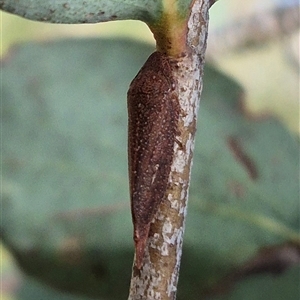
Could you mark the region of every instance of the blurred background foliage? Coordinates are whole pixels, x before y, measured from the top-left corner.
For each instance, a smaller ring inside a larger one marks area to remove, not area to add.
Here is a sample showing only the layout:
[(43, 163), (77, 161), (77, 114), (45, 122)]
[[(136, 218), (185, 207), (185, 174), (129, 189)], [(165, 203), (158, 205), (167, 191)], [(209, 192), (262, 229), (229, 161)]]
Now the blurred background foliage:
[[(232, 24), (237, 26), (241, 20), (252, 15), (263, 14), (264, 11), (276, 6), (284, 5), (288, 1), (278, 0), (269, 0), (261, 1), (257, 0), (240, 2), (239, 0), (219, 0), (211, 9), (208, 44), (207, 61), (215, 65), (226, 74), (235, 79), (244, 88), (246, 104), (249, 109), (259, 115), (274, 114), (293, 132), (299, 134), (299, 30), (287, 35), (249, 47), (233, 50), (229, 47), (220, 53), (217, 51), (218, 45), (230, 44), (230, 40), (214, 39), (215, 44), (210, 44), (210, 40), (219, 31), (225, 29)], [(154, 41), (151, 33), (144, 23), (136, 21), (122, 21), (91, 25), (61, 25), (40, 23), (27, 20), (1, 12), (1, 56), (5, 58), (10, 56), (15, 46), (26, 41), (40, 41), (45, 42), (56, 39), (63, 39), (67, 37), (126, 37), (154, 45)], [(15, 290), (22, 280), (22, 276), (17, 269), (12, 258), (6, 249), (2, 246), (1, 251), (1, 295), (3, 300), (13, 300)]]
[[(299, 31), (294, 31), (287, 35), (282, 35), (269, 41), (262, 40), (260, 44), (255, 46), (241, 49), (226, 49), (226, 45), (235, 39), (236, 32), (238, 32), (241, 21), (252, 16), (258, 16), (261, 21), (264, 17), (264, 12), (276, 7), (281, 7), (293, 5), (297, 5), (298, 0), (268, 0), (262, 1), (256, 0), (244, 2), (242, 6), (238, 0), (220, 0), (211, 8), (207, 58), (227, 74), (235, 79), (244, 87), (246, 100), (249, 108), (255, 112), (265, 113), (271, 112), (279, 117), (292, 131), (299, 132), (298, 120), (299, 116), (298, 104), (299, 92)], [(16, 16), (1, 12), (2, 39), (1, 50), (2, 57), (11, 46), (25, 41), (34, 40), (45, 41), (59, 38), (95, 36), (104, 37), (126, 37), (154, 44), (153, 36), (145, 24), (138, 21), (119, 21), (97, 24), (69, 25), (59, 24), (51, 24), (29, 21)], [(228, 28), (229, 33), (227, 38), (214, 37), (218, 31), (221, 31)], [(224, 51), (220, 52), (216, 51), (219, 47)], [(257, 18), (253, 18), (253, 22), (257, 22)]]

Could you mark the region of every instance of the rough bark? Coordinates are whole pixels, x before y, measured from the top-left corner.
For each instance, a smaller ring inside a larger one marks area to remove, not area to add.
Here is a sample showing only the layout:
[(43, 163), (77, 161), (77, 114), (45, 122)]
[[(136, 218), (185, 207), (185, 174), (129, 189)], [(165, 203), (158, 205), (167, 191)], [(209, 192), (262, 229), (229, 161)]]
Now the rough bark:
[(208, 20), (209, 0), (195, 0), (191, 8), (191, 13), (188, 21), (187, 36), (187, 52), (179, 58), (173, 60), (174, 68), (174, 77), (177, 82), (176, 88), (179, 97), (180, 111), (176, 141), (174, 145), (174, 153), (169, 180), (168, 190), (151, 224), (148, 242), (146, 247), (144, 260), (140, 270), (135, 267), (135, 261), (133, 268), (129, 300), (144, 299), (150, 300), (159, 299), (175, 299), (176, 295), (182, 249), (186, 213), (191, 170), (198, 111), (203, 83), (203, 73), (208, 27)]

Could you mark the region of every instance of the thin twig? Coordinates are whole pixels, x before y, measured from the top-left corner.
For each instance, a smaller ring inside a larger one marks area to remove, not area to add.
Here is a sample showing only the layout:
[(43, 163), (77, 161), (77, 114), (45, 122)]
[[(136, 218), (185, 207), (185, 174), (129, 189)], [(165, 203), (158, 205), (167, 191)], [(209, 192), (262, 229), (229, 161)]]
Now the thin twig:
[(178, 133), (174, 147), (174, 156), (169, 179), (169, 187), (167, 191), (165, 199), (161, 204), (158, 211), (151, 224), (149, 238), (144, 260), (141, 270), (137, 269), (134, 264), (131, 283), (129, 300), (146, 299), (144, 300), (159, 299), (163, 300), (176, 298), (177, 287), (182, 250), (184, 227), (187, 208), (188, 192), (189, 186), (198, 111), (203, 82), (203, 76), (204, 58), (206, 47), (206, 41), (208, 26), (208, 18), (209, 0), (195, 0), (193, 4), (188, 23), (187, 38), (187, 44), (189, 51), (182, 57), (173, 61), (174, 65), (174, 76), (177, 82), (177, 90), (179, 98), (179, 103), (181, 108), (178, 127)]

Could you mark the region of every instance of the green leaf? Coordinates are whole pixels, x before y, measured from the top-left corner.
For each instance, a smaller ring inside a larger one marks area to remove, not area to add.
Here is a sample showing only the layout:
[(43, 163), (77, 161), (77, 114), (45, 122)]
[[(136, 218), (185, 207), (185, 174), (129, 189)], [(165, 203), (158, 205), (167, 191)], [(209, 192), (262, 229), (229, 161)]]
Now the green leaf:
[[(62, 293), (50, 287), (43, 285), (36, 281), (30, 278), (26, 277), (24, 283), (18, 292), (15, 299), (20, 300), (31, 300), (35, 299), (50, 300), (92, 300), (92, 298), (83, 297), (77, 296), (67, 293)], [(97, 300), (105, 300), (106, 298), (97, 298)]]
[[(3, 175), (3, 238), (16, 255), (19, 262), (29, 273), (65, 290), (84, 292), (89, 296), (102, 295), (127, 294), (133, 256), (132, 226), (130, 213), (127, 168), (127, 122), (126, 93), (129, 82), (135, 75), (139, 65), (143, 64), (150, 49), (145, 45), (137, 45), (129, 41), (90, 40), (51, 43), (43, 45), (29, 44), (22, 47), (11, 60), (7, 61), (3, 69)], [(120, 267), (124, 277), (118, 276)]]
[[(118, 299), (127, 297), (133, 256), (133, 245), (128, 186), (127, 163), (127, 120), (126, 93), (130, 82), (153, 49), (149, 46), (124, 40), (98, 40), (84, 39), (24, 45), (15, 51), (3, 62), (2, 73), (2, 184), (3, 188), (1, 232), (3, 241), (13, 254), (21, 267), (29, 274), (61, 290), (98, 298)], [(212, 68), (207, 66), (195, 149), (189, 207), (179, 288), (178, 299), (196, 299), (233, 269), (237, 268), (254, 255), (261, 247), (291, 241), (299, 244), (299, 208), (298, 197), (299, 143), (276, 119), (257, 120), (246, 115), (240, 109), (241, 88), (232, 81)], [(285, 298), (284, 291), (272, 300)], [(241, 284), (240, 293), (249, 291)], [(25, 292), (18, 299), (29, 299)]]
[[(37, 0), (33, 1), (29, 0), (24, 0), (21, 2), (17, 0), (2, 0), (0, 3), (0, 9), (23, 17), (31, 20), (55, 23), (77, 24), (78, 23), (93, 23), (117, 20), (126, 20), (130, 19), (137, 20), (141, 20), (147, 23), (151, 23), (154, 22), (160, 18), (164, 9), (164, 1), (150, 0), (125, 0), (121, 1), (113, 0), (95, 0), (91, 1), (81, 0), (54, 0), (50, 1), (46, 0)], [(181, 0), (180, 1), (176, 1), (181, 15), (183, 12), (187, 14), (191, 0)]]
[[(181, 280), (179, 284), (179, 291), (189, 285), (190, 296), (194, 295), (195, 299), (203, 291), (213, 286), (224, 276), (250, 258), (262, 247), (268, 245), (280, 244), (286, 241), (292, 241), (300, 246), (299, 221), (299, 138), (292, 135), (274, 117), (256, 118), (243, 111), (242, 90), (228, 78), (222, 78), (218, 72), (206, 69), (204, 80), (204, 87), (200, 109), (200, 116), (195, 148), (187, 225), (184, 243), (186, 248), (183, 253)], [(185, 278), (192, 278), (197, 282), (192, 288)], [(299, 279), (295, 277), (293, 286), (297, 285)], [(283, 294), (278, 294), (277, 300), (284, 298)]]
[(300, 293), (299, 278), (300, 270), (299, 266), (294, 266), (281, 275), (267, 274), (262, 274), (254, 277), (246, 278), (243, 282), (239, 282), (236, 286), (236, 289), (226, 296), (219, 296), (213, 299), (215, 300), (255, 300), (276, 299), (281, 300), (279, 299), (293, 300), (298, 299)]

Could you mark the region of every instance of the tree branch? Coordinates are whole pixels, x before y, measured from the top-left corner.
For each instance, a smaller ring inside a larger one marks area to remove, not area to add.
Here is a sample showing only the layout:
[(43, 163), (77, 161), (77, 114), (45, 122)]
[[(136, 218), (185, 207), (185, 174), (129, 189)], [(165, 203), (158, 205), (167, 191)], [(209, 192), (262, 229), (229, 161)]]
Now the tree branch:
[(139, 271), (134, 264), (129, 297), (130, 300), (145, 299), (175, 299), (176, 295), (182, 249), (185, 220), (187, 209), (188, 192), (191, 170), (198, 110), (203, 83), (203, 73), (208, 27), (208, 20), (209, 0), (195, 0), (191, 8), (191, 13), (187, 25), (187, 51), (181, 57), (172, 59), (174, 73), (173, 75), (177, 82), (176, 88), (179, 98), (179, 103), (181, 108), (176, 139), (174, 146), (174, 153), (169, 180), (169, 186), (164, 200), (160, 205), (158, 211), (151, 224), (148, 242), (142, 267)]

